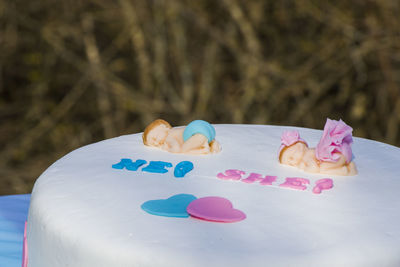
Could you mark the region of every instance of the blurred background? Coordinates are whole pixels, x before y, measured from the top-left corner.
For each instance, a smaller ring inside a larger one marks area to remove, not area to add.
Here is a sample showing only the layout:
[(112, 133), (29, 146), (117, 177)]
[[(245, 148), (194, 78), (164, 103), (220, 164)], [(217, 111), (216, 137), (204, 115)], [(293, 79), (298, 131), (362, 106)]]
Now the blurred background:
[(53, 162), (70, 151), (86, 144), (124, 134), (140, 132), (154, 119), (163, 117), (173, 125), (183, 125), (194, 119), (203, 119), (213, 123), (235, 123), (289, 125), (322, 129), (326, 118), (341, 119), (354, 128), (354, 135), (400, 146), (400, 0), (339, 0), (331, 1), (297, 0), (268, 1), (250, 0), (191, 1), (157, 0), (85, 0), (42, 0), (38, 1), (0, 0), (0, 195), (30, 192), (37, 177)]

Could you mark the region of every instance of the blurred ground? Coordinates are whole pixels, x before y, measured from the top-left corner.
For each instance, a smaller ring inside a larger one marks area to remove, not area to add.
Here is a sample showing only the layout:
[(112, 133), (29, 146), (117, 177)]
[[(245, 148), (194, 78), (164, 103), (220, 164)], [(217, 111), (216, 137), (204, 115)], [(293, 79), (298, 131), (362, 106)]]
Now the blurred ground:
[(125, 0), (112, 1), (96, 0), (79, 1), (75, 0), (0, 1), (0, 194), (29, 193), (35, 180), (53, 161), (66, 153), (85, 144), (123, 134), (139, 132), (153, 119), (161, 117), (176, 125), (182, 125), (194, 119), (204, 119), (214, 123), (238, 123), (291, 125), (322, 129), (326, 118), (342, 119), (354, 128), (354, 134), (400, 146), (400, 29), (400, 2), (387, 0), (377, 1), (354, 0), (319, 1), (303, 0), (263, 1), (227, 0), (223, 1)]

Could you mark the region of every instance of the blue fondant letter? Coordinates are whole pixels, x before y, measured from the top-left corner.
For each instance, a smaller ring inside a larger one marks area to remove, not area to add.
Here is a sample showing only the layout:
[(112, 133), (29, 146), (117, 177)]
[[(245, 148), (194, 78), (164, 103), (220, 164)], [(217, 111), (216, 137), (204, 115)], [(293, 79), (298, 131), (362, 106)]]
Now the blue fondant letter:
[(169, 168), (172, 167), (172, 164), (168, 162), (158, 161), (150, 161), (149, 165), (143, 168), (142, 171), (154, 173), (165, 173), (169, 171), (165, 168)]
[(179, 163), (175, 166), (174, 172), (174, 176), (178, 178), (184, 177), (186, 173), (190, 172), (193, 168), (194, 166), (192, 162), (188, 161), (183, 161)]
[(133, 171), (137, 171), (138, 168), (143, 165), (146, 164), (146, 161), (141, 159), (139, 159), (134, 162), (133, 163), (131, 159), (124, 158), (122, 159), (121, 159), (119, 163), (115, 164), (112, 165), (112, 168), (117, 169), (123, 169), (124, 167), (128, 170)]

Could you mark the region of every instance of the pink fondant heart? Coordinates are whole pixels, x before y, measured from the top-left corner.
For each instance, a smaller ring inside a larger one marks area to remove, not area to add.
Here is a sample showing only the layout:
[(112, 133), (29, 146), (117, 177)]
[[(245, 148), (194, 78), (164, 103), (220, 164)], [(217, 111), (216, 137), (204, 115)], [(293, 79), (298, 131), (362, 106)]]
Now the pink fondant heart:
[(205, 197), (194, 200), (190, 203), (187, 208), (187, 212), (192, 216), (202, 219), (210, 221), (223, 222), (235, 222), (243, 220), (247, 217), (242, 211), (233, 208), (232, 203), (227, 199), (220, 197)]

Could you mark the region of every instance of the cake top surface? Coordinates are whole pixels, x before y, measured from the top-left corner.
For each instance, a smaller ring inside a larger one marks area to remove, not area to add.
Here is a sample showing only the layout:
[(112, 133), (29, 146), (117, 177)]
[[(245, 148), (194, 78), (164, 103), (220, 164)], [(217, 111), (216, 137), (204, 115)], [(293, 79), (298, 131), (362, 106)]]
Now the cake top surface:
[[(297, 169), (279, 164), (277, 157), (282, 131), (297, 129), (310, 146), (316, 146), (323, 131), (303, 128), (291, 127), (248, 125), (215, 125), (216, 136), (222, 147), (221, 153), (206, 155), (193, 155), (173, 154), (143, 145), (141, 134), (126, 135), (86, 146), (70, 153), (49, 167), (36, 182), (32, 195), (32, 202), (29, 219), (43, 221), (55, 232), (60, 232), (72, 243), (79, 241), (79, 248), (86, 253), (110, 255), (124, 266), (133, 261), (139, 265), (161, 266), (167, 262), (172, 266), (220, 266), (227, 263), (233, 266), (256, 265), (267, 262), (272, 265), (320, 266), (321, 262), (333, 265), (369, 266), (400, 263), (400, 194), (399, 164), (400, 160), (400, 149), (386, 144), (355, 137), (353, 147), (358, 174), (350, 177), (310, 174)], [(246, 213), (246, 219), (235, 223), (216, 223), (190, 218), (172, 218), (156, 216), (146, 213), (140, 207), (144, 202), (155, 199), (165, 199), (178, 194), (190, 194), (199, 198), (213, 196), (223, 197), (230, 200), (235, 208)], [(166, 173), (154, 173), (112, 169), (112, 165), (123, 159), (170, 162), (172, 166)], [(224, 174), (226, 170), (240, 170), (244, 179), (254, 172), (264, 176), (276, 176), (276, 181), (269, 185), (220, 179), (216, 176), (220, 173)], [(280, 186), (288, 176), (302, 178), (309, 180), (305, 190), (294, 190)], [(182, 178), (174, 178), (174, 167), (182, 161), (191, 161), (195, 167)], [(324, 178), (331, 178), (335, 187), (318, 194), (312, 192), (317, 181)], [(110, 266), (110, 262), (103, 262), (103, 266)]]

